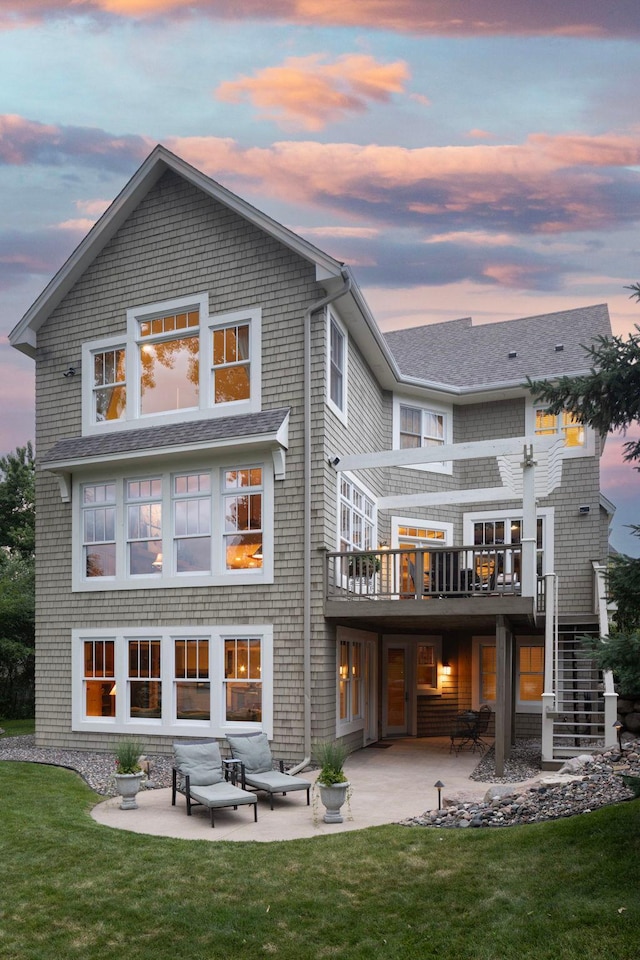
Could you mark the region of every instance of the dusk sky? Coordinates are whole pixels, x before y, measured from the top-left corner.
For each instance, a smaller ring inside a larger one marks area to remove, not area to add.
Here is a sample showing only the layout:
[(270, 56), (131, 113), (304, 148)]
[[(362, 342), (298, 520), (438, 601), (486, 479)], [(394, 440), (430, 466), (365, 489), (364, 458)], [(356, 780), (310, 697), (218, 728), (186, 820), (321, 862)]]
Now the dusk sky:
[[(640, 309), (624, 286), (640, 280), (640, 0), (66, 0), (1, 0), (0, 17), (0, 455), (33, 438), (33, 363), (8, 346), (7, 335), (74, 248), (158, 142), (351, 267), (382, 330), (471, 316), (478, 324), (608, 302), (614, 334), (628, 335), (640, 321)], [(603, 491), (618, 507), (611, 543), (621, 551), (640, 555), (640, 539), (629, 537), (626, 525), (640, 522), (638, 472), (620, 459), (621, 439), (611, 437), (603, 458)]]

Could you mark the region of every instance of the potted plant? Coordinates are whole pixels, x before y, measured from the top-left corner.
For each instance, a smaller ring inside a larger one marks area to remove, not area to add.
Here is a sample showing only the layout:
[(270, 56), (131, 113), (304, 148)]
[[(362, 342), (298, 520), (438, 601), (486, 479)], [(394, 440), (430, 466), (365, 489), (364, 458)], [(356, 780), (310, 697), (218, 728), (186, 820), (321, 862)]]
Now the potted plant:
[(329, 823), (343, 823), (343, 817), (339, 811), (347, 798), (347, 792), (350, 785), (344, 772), (343, 767), (348, 751), (344, 745), (336, 741), (319, 743), (315, 751), (315, 757), (320, 766), (320, 772), (316, 780), (325, 810), (323, 821)]
[(362, 552), (350, 557), (348, 564), (348, 571), (350, 577), (370, 579), (376, 573), (380, 571), (381, 567), (380, 559), (375, 553), (367, 552)]
[(140, 760), (143, 753), (143, 748), (137, 740), (131, 739), (123, 739), (117, 744), (115, 752), (116, 758), (116, 769), (115, 778), (117, 791), (122, 799), (119, 809), (137, 809), (138, 805), (135, 798), (139, 790), (144, 773), (140, 765)]

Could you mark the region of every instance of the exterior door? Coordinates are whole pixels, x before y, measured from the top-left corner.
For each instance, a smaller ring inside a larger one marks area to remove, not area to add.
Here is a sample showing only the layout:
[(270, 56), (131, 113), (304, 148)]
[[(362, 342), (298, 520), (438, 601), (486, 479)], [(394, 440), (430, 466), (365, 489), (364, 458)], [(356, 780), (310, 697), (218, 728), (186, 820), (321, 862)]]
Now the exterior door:
[(385, 640), (383, 658), (383, 736), (406, 736), (412, 732), (412, 717), (413, 713), (411, 696), (413, 671), (410, 645), (405, 642), (389, 640)]

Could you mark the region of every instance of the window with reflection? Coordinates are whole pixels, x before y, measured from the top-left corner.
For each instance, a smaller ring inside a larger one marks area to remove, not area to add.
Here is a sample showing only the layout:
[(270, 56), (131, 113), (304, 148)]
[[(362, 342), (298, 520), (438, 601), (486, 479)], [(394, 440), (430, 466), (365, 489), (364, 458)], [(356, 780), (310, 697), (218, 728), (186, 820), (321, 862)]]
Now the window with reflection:
[(250, 398), (250, 324), (246, 322), (213, 329), (213, 404), (229, 403)]
[(93, 382), (92, 386), (93, 406), (93, 414), (96, 422), (108, 421), (121, 419), (126, 414), (126, 351), (124, 347), (118, 347), (113, 349), (95, 352), (93, 356)]
[(189, 638), (175, 640), (175, 672), (176, 718), (180, 720), (210, 720), (209, 638)]
[(169, 314), (153, 318), (139, 320), (140, 404), (141, 416), (199, 407), (199, 310), (192, 310), (187, 312)]
[(161, 676), (161, 639), (135, 639), (128, 642), (129, 709), (131, 718), (139, 718), (161, 719), (161, 696), (162, 689)]
[(211, 476), (209, 472), (176, 475), (173, 479), (173, 509), (176, 573), (181, 574), (208, 572), (211, 566)]
[(263, 543), (263, 473), (260, 467), (225, 470), (223, 480), (224, 494), (223, 498), (224, 510), (224, 536), (226, 568), (230, 570), (262, 567), (263, 559), (262, 551)]
[(127, 505), (127, 529), (129, 572), (131, 576), (157, 576), (161, 574), (163, 561), (162, 532), (162, 480), (158, 478), (150, 479), (127, 481), (126, 485)]
[(115, 527), (116, 517), (115, 494), (115, 483), (97, 483), (82, 486), (83, 567), (85, 577), (90, 578), (114, 577), (116, 572), (116, 536)]
[(224, 640), (224, 654), (225, 716), (227, 721), (260, 721), (262, 717), (262, 689), (261, 638), (229, 638)]

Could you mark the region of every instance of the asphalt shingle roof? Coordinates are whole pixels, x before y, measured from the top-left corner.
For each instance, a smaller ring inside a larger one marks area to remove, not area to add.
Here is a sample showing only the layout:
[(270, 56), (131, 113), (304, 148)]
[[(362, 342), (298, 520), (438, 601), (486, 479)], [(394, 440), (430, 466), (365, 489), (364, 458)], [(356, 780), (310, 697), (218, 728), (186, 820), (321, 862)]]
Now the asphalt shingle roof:
[[(561, 312), (474, 326), (470, 318), (394, 331), (385, 334), (385, 339), (404, 376), (459, 387), (474, 387), (509, 382), (522, 383), (526, 377), (545, 378), (588, 370), (591, 364), (583, 346), (591, 344), (598, 336), (611, 334), (607, 304), (600, 304)], [(560, 344), (563, 350), (555, 350)]]
[(289, 412), (289, 408), (280, 408), (262, 412), (221, 418), (213, 418), (124, 431), (114, 431), (101, 435), (68, 438), (59, 441), (50, 448), (43, 459), (43, 465), (59, 462), (78, 461), (86, 458), (105, 457), (121, 454), (136, 453), (180, 446), (189, 446), (226, 440), (273, 435), (279, 430)]

